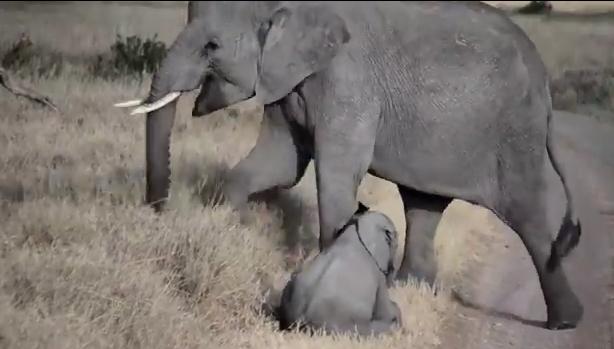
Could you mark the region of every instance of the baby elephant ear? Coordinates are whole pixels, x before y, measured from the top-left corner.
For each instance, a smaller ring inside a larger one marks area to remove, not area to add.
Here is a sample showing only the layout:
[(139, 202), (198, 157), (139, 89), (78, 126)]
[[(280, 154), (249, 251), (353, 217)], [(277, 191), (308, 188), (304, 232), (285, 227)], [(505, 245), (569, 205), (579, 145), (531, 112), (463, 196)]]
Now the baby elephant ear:
[(269, 21), (262, 26), (259, 37), (261, 41), (262, 51), (259, 66), (259, 74), (256, 86), (256, 94), (260, 101), (267, 105), (282, 98), (304, 79), (310, 75), (325, 68), (338, 53), (341, 47), (350, 40), (350, 35), (342, 18), (330, 10), (325, 4), (317, 5), (298, 4), (291, 9), (286, 7), (278, 9), (272, 16)]
[(359, 200), (358, 204), (358, 208), (355, 213), (355, 215), (359, 215), (364, 213), (368, 211), (369, 211), (369, 207), (368, 207), (361, 202)]

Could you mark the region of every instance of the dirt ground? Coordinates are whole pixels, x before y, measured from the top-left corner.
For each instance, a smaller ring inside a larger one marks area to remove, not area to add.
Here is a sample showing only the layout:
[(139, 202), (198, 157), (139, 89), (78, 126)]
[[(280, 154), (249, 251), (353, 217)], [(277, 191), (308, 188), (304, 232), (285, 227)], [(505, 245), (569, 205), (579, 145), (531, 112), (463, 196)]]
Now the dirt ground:
[[(528, 255), (519, 240), (509, 228), (497, 223), (496, 230), (502, 238), (491, 242), (492, 258), (485, 258), (468, 278), (474, 281), (471, 290), (465, 294), (458, 294), (457, 299), (464, 305), (449, 324), (454, 324), (445, 342), (463, 343), (458, 347), (475, 348), (610, 348), (613, 344), (614, 306), (612, 289), (614, 253), (614, 190), (611, 179), (614, 174), (614, 159), (611, 155), (614, 150), (614, 126), (579, 115), (558, 111), (554, 121), (556, 133), (556, 145), (564, 154), (564, 171), (570, 174), (570, 185), (575, 196), (583, 229), (582, 241), (577, 249), (564, 264), (571, 285), (583, 304), (585, 311), (583, 321), (576, 330), (556, 332), (540, 329), (545, 319), (545, 306), (537, 278)], [(557, 196), (551, 201), (557, 203), (557, 213), (552, 217), (560, 217), (562, 210), (562, 189), (558, 188)]]
[[(566, 264), (572, 283), (587, 308), (586, 320), (576, 331), (550, 332), (535, 326), (544, 320), (544, 307), (534, 271), (517, 237), (484, 209), (456, 200), (446, 211), (436, 234), (437, 256), (441, 271), (438, 278), (444, 288), (436, 294), (429, 287), (412, 283), (395, 286), (391, 293), (402, 309), (404, 329), (382, 339), (359, 340), (347, 337), (307, 336), (297, 333), (279, 334), (271, 321), (258, 311), (267, 284), (282, 285), (292, 268), (282, 258), (288, 245), (299, 242), (310, 253), (316, 245), (315, 183), (312, 166), (298, 186), (280, 195), (274, 203), (252, 205), (252, 222), (243, 225), (228, 207), (211, 205), (225, 170), (235, 164), (253, 146), (260, 122), (258, 109), (233, 117), (224, 111), (198, 120), (188, 116), (194, 94), (181, 100), (173, 135), (172, 154), (173, 178), (170, 212), (159, 218), (141, 204), (144, 193), (144, 130), (142, 118), (125, 115), (111, 107), (115, 102), (145, 95), (149, 83), (87, 81), (82, 70), (75, 66), (56, 77), (34, 80), (21, 77), (20, 82), (33, 85), (59, 103), (61, 114), (41, 109), (0, 89), (0, 222), (0, 340), (0, 348), (214, 348), (435, 348), (607, 348), (612, 344), (607, 289), (611, 282), (614, 198), (613, 175), (614, 131), (606, 125), (580, 115), (557, 115), (557, 144), (566, 151), (566, 168), (573, 173), (574, 189), (581, 198), (581, 214), (588, 223), (579, 249)], [(164, 42), (171, 42), (185, 20), (185, 9), (177, 7), (65, 2), (60, 4), (7, 2), (0, 5), (0, 48), (7, 47), (24, 31), (35, 41), (72, 57), (94, 55), (108, 49), (117, 34), (158, 35)], [(614, 23), (602, 20), (547, 20), (537, 17), (514, 17), (535, 42), (552, 74), (579, 67), (614, 67)], [(392, 217), (403, 241), (405, 223), (400, 200), (392, 184), (370, 176), (362, 182), (358, 199)], [(559, 44), (562, 36), (569, 44)]]

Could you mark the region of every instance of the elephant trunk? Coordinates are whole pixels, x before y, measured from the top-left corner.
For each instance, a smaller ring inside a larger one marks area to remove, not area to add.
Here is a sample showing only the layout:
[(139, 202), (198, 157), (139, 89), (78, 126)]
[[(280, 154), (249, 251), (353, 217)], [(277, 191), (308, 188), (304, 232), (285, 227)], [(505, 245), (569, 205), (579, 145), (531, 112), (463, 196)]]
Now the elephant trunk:
[(177, 100), (183, 92), (197, 89), (201, 82), (201, 77), (206, 74), (206, 70), (198, 66), (184, 55), (181, 49), (181, 41), (178, 41), (168, 53), (158, 70), (154, 75), (148, 97), (132, 111), (132, 114), (147, 113), (146, 126), (146, 203), (154, 208), (158, 213), (162, 210), (166, 201), (168, 200), (170, 183), (170, 137), (175, 117)]
[(158, 109), (149, 113), (146, 122), (146, 202), (154, 208), (157, 212), (161, 211), (164, 206), (165, 201), (168, 199), (170, 182), (170, 137), (175, 117), (176, 105), (176, 100)]
[(146, 122), (146, 203), (152, 206), (158, 213), (162, 210), (169, 197), (170, 178), (171, 174), (170, 165), (170, 138), (175, 118), (177, 101), (183, 91), (190, 90), (198, 86), (198, 78), (187, 78), (184, 74), (176, 75), (178, 66), (183, 63), (181, 57), (170, 52), (163, 62), (158, 72), (154, 75), (149, 95), (144, 104), (135, 109), (132, 113), (147, 113)]
[(136, 107), (130, 114), (147, 114), (146, 127), (146, 202), (158, 211), (162, 209), (168, 198), (170, 182), (170, 138), (175, 116), (177, 101), (182, 92), (195, 90), (199, 87), (207, 73), (208, 66), (202, 62), (201, 56), (193, 53), (190, 44), (199, 34), (198, 27), (194, 25), (188, 25), (178, 36), (170, 48), (159, 69), (154, 75), (148, 97), (144, 100), (133, 100), (116, 104), (117, 107)]
[(177, 105), (177, 101), (182, 92), (193, 90), (199, 86), (201, 77), (206, 73), (195, 69), (193, 65), (175, 50), (171, 50), (154, 76), (149, 95), (146, 100), (146, 104), (142, 105), (133, 112), (147, 112), (146, 131), (146, 164), (147, 186), (147, 204), (151, 205), (158, 212), (163, 209), (164, 204), (168, 199), (171, 173), (170, 166), (170, 141)]

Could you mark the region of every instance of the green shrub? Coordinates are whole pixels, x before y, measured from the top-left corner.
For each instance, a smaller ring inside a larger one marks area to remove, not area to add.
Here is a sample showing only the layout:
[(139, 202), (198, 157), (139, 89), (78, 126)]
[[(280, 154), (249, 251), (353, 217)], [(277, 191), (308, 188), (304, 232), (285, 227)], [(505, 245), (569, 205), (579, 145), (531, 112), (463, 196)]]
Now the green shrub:
[(166, 45), (162, 42), (157, 40), (157, 34), (152, 38), (148, 38), (144, 40), (137, 36), (131, 36), (124, 38), (118, 34), (116, 42), (110, 47), (110, 53), (97, 56), (96, 60), (91, 69), (92, 75), (108, 79), (113, 79), (123, 77), (133, 77), (142, 79), (144, 74), (152, 74), (158, 69), (167, 52)]

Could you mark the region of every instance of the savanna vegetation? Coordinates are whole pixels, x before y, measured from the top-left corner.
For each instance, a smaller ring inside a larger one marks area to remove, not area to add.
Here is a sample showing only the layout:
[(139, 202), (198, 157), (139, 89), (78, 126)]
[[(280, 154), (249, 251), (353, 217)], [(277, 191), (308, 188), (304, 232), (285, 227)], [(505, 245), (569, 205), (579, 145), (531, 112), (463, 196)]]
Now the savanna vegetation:
[[(261, 311), (262, 303), (281, 286), (296, 265), (283, 258), (288, 249), (299, 248), (306, 257), (316, 249), (315, 179), (311, 168), (297, 187), (251, 205), (251, 220), (241, 223), (236, 213), (219, 200), (219, 186), (225, 174), (255, 143), (261, 110), (254, 106), (239, 113), (226, 110), (196, 120), (189, 115), (195, 93), (181, 100), (172, 142), (172, 195), (168, 212), (160, 217), (144, 206), (144, 119), (112, 107), (113, 103), (146, 94), (151, 76), (186, 19), (186, 8), (179, 4), (135, 2), (130, 3), (6, 2), (0, 5), (0, 53), (2, 67), (17, 84), (31, 87), (53, 101), (57, 111), (0, 90), (0, 348), (332, 348), (435, 348), (457, 320), (449, 290), (461, 292), (468, 284), (467, 276), (476, 262), (489, 257), (494, 219), (485, 211), (458, 200), (447, 210), (437, 234), (437, 253), (441, 271), (439, 292), (415, 283), (395, 285), (391, 294), (403, 312), (404, 329), (390, 336), (370, 340), (276, 332), (276, 324)], [(544, 57), (553, 78), (553, 95), (557, 108), (580, 111), (606, 120), (614, 113), (614, 22), (611, 18), (541, 17), (516, 15), (515, 20), (529, 33)], [(361, 185), (360, 199), (391, 216), (400, 232), (402, 246), (405, 225), (400, 200), (391, 184), (368, 176)]]

